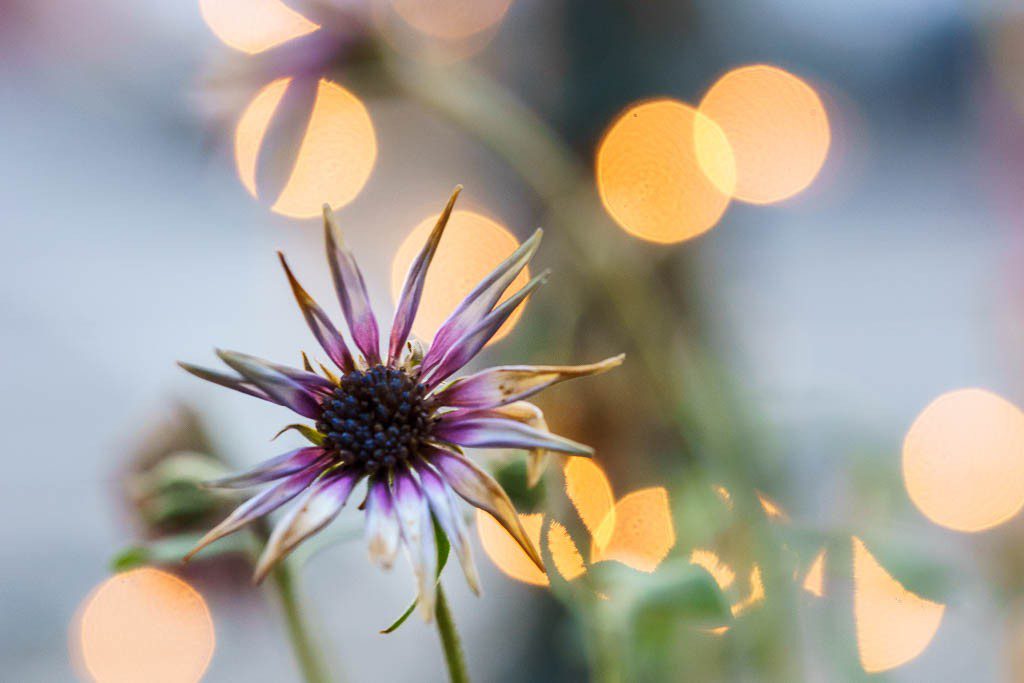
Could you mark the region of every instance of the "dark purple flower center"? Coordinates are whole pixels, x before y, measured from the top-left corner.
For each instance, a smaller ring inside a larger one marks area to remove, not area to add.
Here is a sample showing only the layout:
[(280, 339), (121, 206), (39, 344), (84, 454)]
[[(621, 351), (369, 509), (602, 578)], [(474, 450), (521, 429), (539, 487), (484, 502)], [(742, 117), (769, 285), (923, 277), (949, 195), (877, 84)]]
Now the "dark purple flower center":
[(318, 430), (325, 435), (325, 446), (342, 452), (344, 459), (371, 472), (383, 468), (390, 468), (415, 456), (423, 439), (429, 435), (434, 423), (432, 402), (426, 397), (427, 389), (401, 370), (378, 365), (366, 371), (354, 371), (344, 375), (338, 388), (322, 404), (323, 413), (316, 424)]

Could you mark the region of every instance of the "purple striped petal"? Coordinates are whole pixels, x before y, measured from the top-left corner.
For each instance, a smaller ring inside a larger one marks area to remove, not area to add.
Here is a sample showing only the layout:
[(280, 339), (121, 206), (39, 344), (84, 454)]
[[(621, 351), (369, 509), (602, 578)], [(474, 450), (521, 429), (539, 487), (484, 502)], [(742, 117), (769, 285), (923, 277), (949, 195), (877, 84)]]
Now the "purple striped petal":
[(320, 480), (312, 484), (297, 504), (275, 527), (258, 562), (254, 577), (256, 583), (261, 582), (276, 563), (286, 556), (302, 541), (321, 530), (337, 516), (347, 501), (355, 485), (361, 477), (357, 472), (341, 471), (323, 476)]
[(326, 246), (328, 261), (338, 298), (356, 346), (361, 350), (368, 364), (372, 366), (380, 363), (380, 345), (378, 325), (369, 302), (365, 282), (354, 256), (344, 243), (330, 206), (325, 204), (323, 208)]
[(366, 505), (365, 532), (370, 560), (384, 569), (391, 569), (398, 550), (400, 533), (399, 524), (390, 490), (385, 478), (374, 478), (369, 485)]
[(307, 323), (313, 334), (332, 361), (346, 373), (355, 369), (355, 363), (341, 335), (325, 313), (296, 280), (283, 255), (279, 251), (278, 255), (283, 266), (297, 302)]
[(424, 359), (423, 372), (428, 373), (436, 364), (440, 363), (449, 350), (463, 335), (479, 323), (494, 307), (504, 292), (531, 259), (539, 246), (543, 231), (539, 228), (533, 235), (477, 285), (440, 327), (435, 335), (434, 340)]
[(423, 370), (424, 383), (431, 388), (435, 386), (468, 363), (487, 343), (516, 308), (540, 286), (547, 281), (550, 271), (545, 270), (512, 296), (497, 306), (474, 326), (453, 343), (441, 361), (431, 370)]
[(183, 559), (187, 561), (203, 548), (217, 540), (238, 530), (247, 524), (277, 509), (307, 488), (319, 475), (317, 468), (311, 468), (292, 476), (277, 484), (264, 490), (238, 507), (223, 521), (207, 533)]
[(429, 462), (437, 468), (450, 486), (469, 503), (491, 514), (512, 536), (541, 571), (546, 571), (539, 553), (527, 534), (511, 501), (500, 485), (488, 474), (463, 456), (447, 451), (435, 449), (428, 454)]
[(433, 437), (440, 440), (467, 447), (490, 448), (545, 449), (577, 455), (593, 456), (593, 449), (587, 446), (549, 432), (534, 428), (516, 420), (489, 415), (486, 411), (455, 411), (443, 415), (433, 431)]
[(624, 358), (624, 353), (597, 363), (573, 366), (505, 366), (491, 368), (472, 375), (455, 380), (452, 384), (436, 394), (434, 398), (442, 405), (455, 407), (488, 408), (509, 404), (524, 399), (560, 382), (579, 377), (603, 373), (621, 364)]
[(459, 513), (452, 491), (437, 472), (426, 461), (419, 461), (415, 466), (423, 490), (426, 495), (434, 517), (452, 545), (460, 562), (468, 585), (476, 595), (480, 595), (480, 581), (472, 555), (463, 519)]
[(308, 371), (277, 363), (251, 355), (239, 352), (231, 352), (235, 356), (273, 370), (295, 381), (311, 392), (322, 395), (330, 395), (337, 386), (326, 379)]
[(272, 398), (264, 391), (246, 379), (183, 362), (178, 362), (179, 367), (199, 378), (239, 392), (281, 405), (278, 401)]
[(293, 450), (265, 461), (252, 469), (203, 483), (205, 488), (243, 488), (276, 480), (303, 470), (315, 464), (323, 458), (327, 453), (326, 449), (315, 447), (306, 447)]
[(457, 185), (422, 249), (410, 266), (397, 304), (390, 337), (388, 360), (389, 366), (394, 366), (408, 338), (417, 313), (429, 266), (433, 258), (444, 230), (448, 222), (456, 200), (462, 189), (462, 185)]
[(217, 350), (217, 355), (228, 365), (248, 380), (256, 385), (275, 401), (308, 418), (317, 419), (321, 411), (315, 394), (298, 382), (259, 360), (247, 355), (229, 351)]
[(436, 595), (436, 572), (437, 564), (436, 545), (427, 501), (415, 479), (407, 469), (394, 474), (394, 499), (403, 541), (416, 577), (418, 588), (418, 605), (421, 615), (425, 621), (430, 621), (433, 617)]

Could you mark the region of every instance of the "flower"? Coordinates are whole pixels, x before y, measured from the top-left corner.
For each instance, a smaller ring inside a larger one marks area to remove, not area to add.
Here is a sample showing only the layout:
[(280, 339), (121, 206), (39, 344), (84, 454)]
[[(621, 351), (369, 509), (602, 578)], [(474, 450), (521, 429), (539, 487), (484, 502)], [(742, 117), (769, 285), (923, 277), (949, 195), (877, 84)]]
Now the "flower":
[(478, 578), (455, 495), (492, 515), (514, 537), (534, 563), (543, 569), (541, 557), (526, 533), (507, 494), (495, 480), (463, 454), (462, 447), (528, 449), (532, 482), (538, 480), (547, 451), (583, 456), (592, 455), (592, 448), (548, 432), (541, 410), (523, 400), (556, 383), (609, 370), (622, 362), (622, 355), (586, 366), (499, 366), (452, 380), (453, 375), (472, 360), (518, 305), (548, 279), (545, 271), (503, 302), (498, 301), (538, 248), (542, 230), (530, 237), (475, 288), (439, 328), (429, 349), (409, 338), (430, 265), (461, 187), (457, 187), (420, 253), (410, 266), (396, 310), (386, 357), (380, 354), (378, 323), (368, 303), (364, 280), (352, 254), (343, 243), (330, 207), (324, 206), (326, 245), (330, 270), (357, 354), (352, 351), (334, 324), (295, 278), (282, 254), (280, 259), (306, 322), (340, 375), (322, 365), (318, 375), (304, 354), (305, 369), (291, 368), (233, 351), (216, 352), (236, 375), (180, 363), (184, 369), (200, 378), (287, 407), (315, 424), (291, 425), (314, 443), (271, 459), (251, 470), (210, 482), (211, 486), (233, 488), (272, 484), (236, 509), (202, 538), (189, 555), (297, 498), (296, 503), (274, 529), (257, 566), (255, 578), (259, 582), (280, 559), (336, 517), (359, 481), (366, 479), (365, 529), (371, 561), (390, 569), (401, 543), (407, 551), (417, 580), (421, 614), (430, 620), (435, 602), (437, 558), (433, 521), (449, 540), (472, 590), (479, 594)]

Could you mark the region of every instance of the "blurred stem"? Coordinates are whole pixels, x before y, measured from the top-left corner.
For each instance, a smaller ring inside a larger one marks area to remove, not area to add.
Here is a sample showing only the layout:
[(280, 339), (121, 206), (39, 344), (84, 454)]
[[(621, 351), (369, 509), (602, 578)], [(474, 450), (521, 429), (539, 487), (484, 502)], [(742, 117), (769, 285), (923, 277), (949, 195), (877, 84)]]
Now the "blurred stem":
[(436, 607), (435, 611), (437, 627), (442, 645), (451, 683), (468, 683), (469, 679), (459, 636), (442, 586), (439, 581), (437, 585)]
[[(320, 652), (304, 615), (296, 589), (292, 561), (286, 559), (277, 563), (270, 574), (284, 613), (286, 632), (305, 683), (331, 683), (332, 679), (327, 672), (324, 658)], [(265, 518), (261, 518), (253, 524), (252, 531), (256, 542), (251, 550), (254, 563), (259, 556), (260, 550), (266, 546), (271, 532), (269, 523)]]
[(286, 630), (305, 683), (330, 683), (330, 678), (303, 614), (295, 588), (294, 574), (289, 563), (282, 560), (272, 572), (272, 578), (284, 611)]

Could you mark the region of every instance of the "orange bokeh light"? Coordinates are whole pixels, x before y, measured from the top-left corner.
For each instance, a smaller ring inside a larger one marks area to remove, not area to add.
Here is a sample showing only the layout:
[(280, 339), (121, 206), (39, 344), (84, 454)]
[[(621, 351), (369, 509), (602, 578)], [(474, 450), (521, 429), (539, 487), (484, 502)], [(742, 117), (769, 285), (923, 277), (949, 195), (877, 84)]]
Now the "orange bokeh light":
[(802, 584), (802, 588), (806, 591), (817, 597), (822, 597), (824, 594), (824, 577), (826, 556), (826, 552), (823, 548), (818, 554), (813, 561), (806, 575)]
[(204, 21), (218, 38), (230, 47), (251, 54), (255, 54), (318, 30), (320, 26), (312, 22), (279, 0), (199, 0), (199, 8)]
[(212, 657), (215, 645), (214, 626), (205, 601), (191, 586), (174, 576), (152, 568), (142, 568), (110, 577), (93, 592), (83, 605), (73, 627), (78, 632), (72, 634), (74, 647), (81, 659), (82, 667), (95, 683), (192, 683), (201, 679)]
[[(477, 508), (476, 513), (477, 530), (484, 551), (494, 564), (504, 573), (512, 578), (532, 585), (547, 586), (549, 582), (547, 576), (530, 559), (510, 534), (489, 514)], [(535, 547), (539, 548), (543, 521), (543, 515), (539, 513), (518, 515), (523, 527)]]
[(712, 551), (704, 549), (695, 549), (691, 552), (690, 563), (703, 568), (711, 575), (721, 589), (726, 590), (735, 582), (735, 572), (726, 564), (722, 563), (718, 555)]
[(325, 202), (335, 209), (350, 203), (365, 185), (375, 164), (377, 153), (377, 146), (373, 123), (363, 103), (348, 90), (327, 80), (321, 80), (307, 129), (299, 149), (291, 175), (271, 210), (284, 215), (301, 218), (319, 216)]
[(617, 502), (613, 513), (609, 513), (593, 535), (595, 539), (608, 539), (604, 546), (593, 545), (590, 558), (593, 563), (609, 560), (615, 560), (638, 571), (653, 572), (664, 559), (675, 543), (675, 535), (667, 491), (660, 486), (631, 492)]
[[(596, 180), (601, 199), (606, 210), (625, 231), (642, 239), (657, 243), (674, 243), (700, 235), (716, 225), (727, 207), (733, 190), (729, 177), (735, 178), (735, 166), (728, 140), (718, 124), (688, 105), (669, 99), (658, 99), (631, 106), (616, 119), (599, 144), (596, 161)], [(713, 185), (706, 173), (717, 179)]]
[(765, 513), (770, 519), (774, 519), (785, 522), (789, 520), (788, 514), (774, 501), (759, 491), (755, 491), (756, 495)]
[[(376, 162), (377, 144), (373, 124), (366, 107), (354, 94), (334, 82), (321, 79), (307, 126), (287, 181), (271, 208), (279, 214), (297, 218), (320, 216), (323, 203), (328, 203), (335, 209), (350, 203), (364, 187)], [(268, 127), (292, 79), (284, 78), (272, 82), (257, 94), (240, 117), (235, 133), (235, 156), (238, 173), (243, 184), (253, 197), (259, 197), (256, 181), (258, 158)]]
[(760, 567), (755, 564), (751, 569), (749, 577), (749, 590), (748, 595), (739, 602), (731, 606), (731, 611), (735, 618), (764, 601), (765, 593)]
[(391, 0), (391, 4), (400, 17), (415, 29), (429, 36), (446, 40), (459, 40), (488, 29), (500, 22), (507, 12), (513, 0)]
[(723, 76), (708, 90), (698, 109), (722, 128), (734, 155), (735, 166), (724, 174), (719, 165), (707, 163), (705, 153), (700, 156), (702, 168), (715, 186), (737, 199), (756, 204), (766, 204), (781, 201), (802, 191), (814, 180), (826, 159), (831, 141), (831, 132), (827, 114), (819, 96), (806, 82), (779, 68), (766, 65), (752, 65), (734, 69)]
[(565, 477), (566, 493), (591, 536), (595, 547), (603, 548), (608, 544), (615, 526), (615, 501), (610, 482), (602, 469), (595, 461), (585, 458), (569, 458), (563, 468)]
[(926, 407), (908, 430), (903, 444), (902, 465), (904, 481), (909, 497), (923, 514), (936, 524), (959, 531), (976, 532), (996, 526), (1015, 516), (1024, 506), (1024, 414), (1016, 406), (997, 395), (981, 389), (962, 389), (943, 394)]
[(556, 569), (565, 579), (570, 581), (580, 576), (586, 572), (586, 568), (582, 556), (565, 527), (560, 523), (553, 521), (548, 532), (548, 546)]
[(243, 185), (253, 197), (258, 197), (256, 182), (256, 170), (260, 150), (269, 125), (291, 81), (291, 78), (282, 78), (272, 82), (259, 91), (247, 107), (239, 119), (235, 133), (235, 160), (240, 179)]
[[(502, 261), (519, 246), (519, 242), (505, 227), (485, 216), (470, 211), (454, 211), (451, 216), (428, 272), (419, 309), (412, 328), (415, 335), (426, 342), (431, 341), (438, 328), (469, 292)], [(400, 294), (408, 268), (421, 249), (437, 220), (436, 215), (425, 219), (411, 231), (399, 247), (392, 262), (391, 283), (392, 296), (396, 301)], [(513, 328), (524, 310), (520, 305), (499, 329), (490, 343), (504, 338)], [(503, 298), (508, 298), (529, 281), (529, 269), (525, 268), (515, 279)]]
[(942, 620), (945, 606), (922, 598), (908, 591), (879, 564), (859, 538), (853, 536), (854, 568), (854, 609), (857, 643), (861, 664), (865, 671), (872, 673), (888, 670), (909, 662), (922, 653), (932, 640)]

